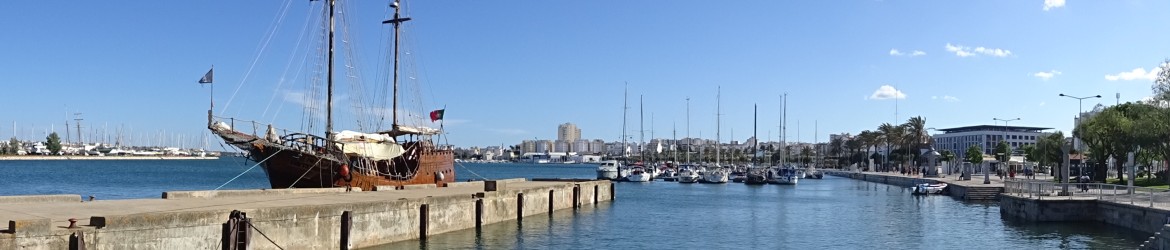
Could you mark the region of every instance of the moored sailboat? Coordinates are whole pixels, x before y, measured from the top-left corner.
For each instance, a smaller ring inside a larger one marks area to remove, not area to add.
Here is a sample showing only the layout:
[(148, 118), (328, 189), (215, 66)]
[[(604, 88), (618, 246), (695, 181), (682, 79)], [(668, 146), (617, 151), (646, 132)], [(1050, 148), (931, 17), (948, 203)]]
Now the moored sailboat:
[[(414, 184), (435, 184), (441, 187), (455, 180), (453, 149), (449, 147), (438, 146), (434, 142), (442, 133), (441, 129), (401, 124), (398, 118), (399, 58), (399, 38), (400, 26), (412, 18), (401, 16), (399, 2), (395, 0), (390, 6), (394, 10), (392, 18), (381, 23), (392, 25), (394, 34), (393, 69), (392, 123), (388, 129), (375, 129), (376, 132), (335, 131), (333, 127), (334, 69), (334, 31), (337, 0), (328, 0), (324, 9), (328, 24), (327, 37), (326, 81), (326, 118), (323, 134), (314, 134), (307, 131), (295, 132), (279, 130), (268, 124), (263, 136), (236, 130), (236, 123), (242, 120), (212, 116), (212, 111), (208, 110), (208, 129), (229, 144), (247, 153), (249, 157), (264, 169), (272, 188), (360, 187), (364, 190), (371, 190), (376, 186), (399, 186)], [(442, 119), (444, 110), (435, 110), (429, 114), (432, 121)], [(211, 71), (201, 81), (210, 84)], [(306, 112), (310, 119), (318, 113)], [(250, 122), (254, 129), (259, 123)]]

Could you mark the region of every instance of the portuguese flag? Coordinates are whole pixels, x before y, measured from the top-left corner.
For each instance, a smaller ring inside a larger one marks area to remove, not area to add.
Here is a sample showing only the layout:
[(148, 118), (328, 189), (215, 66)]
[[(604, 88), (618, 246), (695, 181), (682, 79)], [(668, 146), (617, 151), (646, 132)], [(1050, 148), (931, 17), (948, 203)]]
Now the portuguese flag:
[(439, 109), (430, 112), (430, 118), (432, 122), (436, 121), (437, 120), (442, 120), (444, 115), (445, 109)]

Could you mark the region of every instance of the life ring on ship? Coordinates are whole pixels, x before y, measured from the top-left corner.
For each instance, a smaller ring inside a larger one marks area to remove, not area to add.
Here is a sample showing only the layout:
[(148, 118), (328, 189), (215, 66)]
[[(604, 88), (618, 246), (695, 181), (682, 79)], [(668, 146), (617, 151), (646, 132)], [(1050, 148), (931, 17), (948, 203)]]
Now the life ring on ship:
[(348, 164), (342, 164), (339, 171), (340, 175), (347, 181), (353, 180), (350, 174), (350, 170)]

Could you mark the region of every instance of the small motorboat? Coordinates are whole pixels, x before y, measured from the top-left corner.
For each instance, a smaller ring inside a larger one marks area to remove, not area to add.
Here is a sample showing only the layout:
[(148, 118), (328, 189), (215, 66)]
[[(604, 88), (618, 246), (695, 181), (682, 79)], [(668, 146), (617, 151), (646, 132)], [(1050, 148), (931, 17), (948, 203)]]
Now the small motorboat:
[(948, 184), (944, 183), (937, 183), (933, 184), (925, 183), (921, 183), (915, 185), (911, 188), (912, 194), (918, 195), (933, 194), (942, 194), (945, 190)]

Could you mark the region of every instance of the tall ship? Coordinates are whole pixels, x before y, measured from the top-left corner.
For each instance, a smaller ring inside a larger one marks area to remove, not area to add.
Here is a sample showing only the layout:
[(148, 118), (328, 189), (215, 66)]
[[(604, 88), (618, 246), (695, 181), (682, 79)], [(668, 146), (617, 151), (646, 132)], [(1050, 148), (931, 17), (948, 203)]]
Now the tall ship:
[[(351, 106), (366, 105), (372, 110), (390, 110), (390, 126), (381, 125), (386, 115), (382, 112), (363, 118), (373, 122), (357, 123), (360, 131), (334, 130), (334, 95), (335, 40), (343, 40), (348, 34), (335, 38), (335, 14), (343, 13), (337, 0), (326, 0), (323, 8), (322, 27), (325, 49), (308, 49), (324, 60), (325, 76), (309, 78), (316, 80), (311, 85), (319, 89), (319, 78), (323, 78), (326, 91), (323, 100), (311, 99), (325, 104), (324, 110), (307, 108), (301, 120), (318, 121), (324, 111), (324, 128), (317, 132), (314, 125), (302, 125), (302, 130), (298, 132), (231, 118), (213, 116), (212, 110), (208, 110), (208, 129), (229, 144), (247, 153), (249, 159), (262, 166), (273, 189), (294, 188), (359, 187), (370, 191), (376, 186), (400, 186), (414, 184), (435, 184), (441, 187), (455, 180), (453, 149), (449, 146), (439, 146), (435, 143), (442, 135), (441, 122), (438, 129), (420, 125), (407, 125), (398, 117), (407, 111), (400, 110), (399, 89), (399, 41), (401, 26), (412, 18), (402, 16), (399, 0), (392, 1), (393, 17), (380, 22), (393, 28), (392, 61), (393, 74), (389, 82), (376, 83), (381, 89), (392, 88), (391, 107), (385, 107), (385, 95), (378, 101), (355, 102)], [(431, 124), (443, 117), (442, 109), (430, 112)], [(211, 71), (200, 82), (210, 82)], [(257, 130), (265, 131), (262, 135), (256, 135)], [(250, 129), (250, 133), (237, 128)]]

